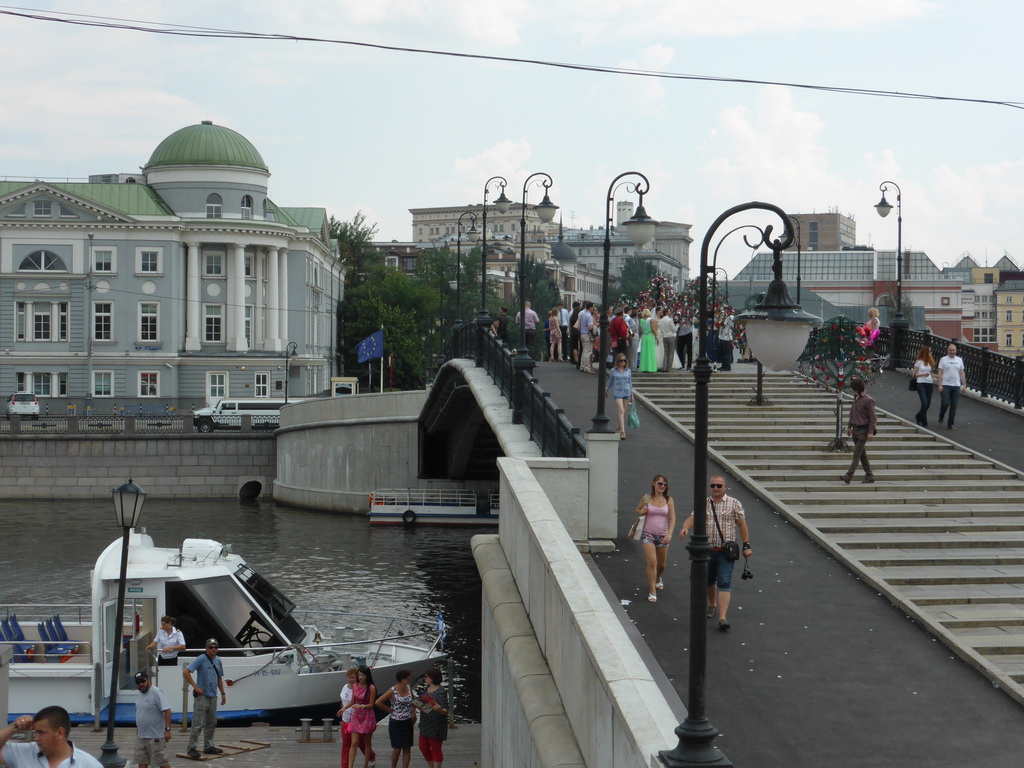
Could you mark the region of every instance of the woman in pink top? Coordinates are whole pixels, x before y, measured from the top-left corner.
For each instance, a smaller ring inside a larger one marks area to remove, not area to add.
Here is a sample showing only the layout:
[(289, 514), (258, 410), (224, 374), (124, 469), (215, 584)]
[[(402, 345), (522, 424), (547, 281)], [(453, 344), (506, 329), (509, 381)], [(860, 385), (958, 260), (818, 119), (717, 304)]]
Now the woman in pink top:
[(649, 589), (648, 602), (657, 602), (656, 590), (664, 588), (662, 576), (666, 566), (667, 551), (675, 526), (674, 504), (669, 495), (668, 482), (664, 475), (658, 474), (653, 479), (650, 493), (644, 495), (636, 509), (636, 515), (646, 514), (641, 541), (646, 560), (646, 571)]

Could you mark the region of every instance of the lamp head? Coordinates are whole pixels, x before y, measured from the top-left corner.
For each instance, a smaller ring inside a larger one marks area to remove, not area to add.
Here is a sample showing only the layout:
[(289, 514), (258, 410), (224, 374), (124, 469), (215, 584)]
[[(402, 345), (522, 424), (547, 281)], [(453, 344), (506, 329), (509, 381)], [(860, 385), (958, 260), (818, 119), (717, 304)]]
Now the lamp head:
[(883, 191), (881, 201), (874, 206), (880, 217), (886, 218), (893, 208), (893, 207), (886, 199)]
[(467, 233), (467, 239), (472, 243), (479, 241), (480, 237), (480, 233), (473, 223)]
[(458, 281), (457, 279), (453, 279), (448, 281), (448, 285), (451, 290), (454, 291), (457, 289), (458, 285)]
[(638, 247), (642, 246), (649, 242), (653, 239), (658, 222), (649, 217), (642, 203), (641, 203), (632, 217), (621, 225), (625, 228), (633, 243)]
[(495, 201), (494, 205), (500, 214), (506, 214), (510, 209), (512, 205), (512, 201), (506, 196), (503, 189), (499, 197)]
[(129, 478), (128, 482), (122, 484), (112, 490), (112, 494), (116, 518), (118, 526), (124, 528), (135, 528), (139, 520), (147, 493)]
[(821, 318), (805, 312), (791, 299), (785, 282), (776, 278), (770, 284), (764, 299), (757, 307), (736, 317), (736, 321), (744, 323), (747, 342), (752, 352), (765, 368), (775, 371), (784, 371), (797, 359), (804, 350), (810, 330), (821, 323)]
[(550, 223), (553, 219), (559, 207), (551, 202), (549, 195), (545, 193), (543, 200), (536, 207), (536, 211), (540, 220), (544, 223)]

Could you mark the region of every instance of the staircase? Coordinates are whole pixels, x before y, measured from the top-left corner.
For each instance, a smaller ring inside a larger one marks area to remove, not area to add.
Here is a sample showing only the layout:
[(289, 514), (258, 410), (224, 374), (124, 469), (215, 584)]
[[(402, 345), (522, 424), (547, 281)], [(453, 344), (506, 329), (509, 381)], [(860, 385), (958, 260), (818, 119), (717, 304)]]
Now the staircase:
[[(1020, 472), (949, 441), (943, 428), (940, 435), (878, 409), (878, 434), (868, 443), (875, 484), (862, 484), (860, 468), (849, 486), (839, 480), (850, 464), (851, 453), (826, 450), (835, 435), (837, 397), (792, 374), (766, 374), (764, 392), (771, 405), (759, 407), (749, 405), (756, 391), (756, 373), (739, 366), (730, 373), (715, 373), (709, 387), (709, 453), (750, 488), (930, 631), (1020, 702), (1024, 704), (1024, 481)], [(650, 408), (692, 440), (694, 423), (693, 377), (688, 373), (638, 375), (634, 380), (637, 394)], [(847, 398), (842, 414), (845, 423), (849, 402)]]

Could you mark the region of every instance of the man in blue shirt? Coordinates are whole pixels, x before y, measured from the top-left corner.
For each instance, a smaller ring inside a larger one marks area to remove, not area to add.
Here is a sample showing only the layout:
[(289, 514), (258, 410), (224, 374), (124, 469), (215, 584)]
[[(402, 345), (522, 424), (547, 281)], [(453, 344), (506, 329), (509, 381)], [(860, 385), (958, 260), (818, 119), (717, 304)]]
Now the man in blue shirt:
[(595, 330), (594, 306), (592, 302), (585, 302), (584, 308), (579, 317), (581, 345), (580, 370), (586, 373), (597, 373), (592, 366), (591, 361), (594, 346)]
[[(214, 742), (217, 714), (217, 691), (220, 690), (220, 704), (226, 704), (226, 694), (223, 681), (224, 673), (222, 664), (217, 655), (220, 643), (214, 638), (209, 638), (205, 645), (206, 652), (198, 657), (183, 669), (183, 675), (187, 683), (193, 688), (194, 706), (193, 719), (186, 753), (189, 758), (195, 760), (201, 759), (198, 750), (198, 739), (201, 731), (204, 739), (204, 753), (209, 754), (223, 754), (223, 750), (217, 747)], [(196, 673), (195, 679), (192, 673)]]
[(143, 671), (135, 674), (135, 682), (139, 695), (136, 701), (136, 717), (137, 735), (133, 759), (139, 768), (147, 768), (151, 765), (156, 765), (162, 768), (170, 768), (166, 747), (166, 743), (171, 739), (171, 711), (169, 703), (162, 691), (153, 685), (147, 673)]
[[(11, 724), (0, 729), (0, 752), (3, 762), (10, 768), (44, 768), (54, 765), (72, 768), (101, 768), (100, 762), (88, 754), (78, 749), (68, 738), (71, 726), (69, 713), (63, 708), (58, 706), (48, 706), (32, 716), (22, 715)], [(16, 732), (34, 731), (34, 741), (30, 743), (7, 743)]]

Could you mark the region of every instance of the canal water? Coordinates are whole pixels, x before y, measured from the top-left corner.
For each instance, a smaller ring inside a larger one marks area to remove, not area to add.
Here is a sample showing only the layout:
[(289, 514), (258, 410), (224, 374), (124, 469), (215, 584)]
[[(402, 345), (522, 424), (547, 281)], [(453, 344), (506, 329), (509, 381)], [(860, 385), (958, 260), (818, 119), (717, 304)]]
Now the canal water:
[[(471, 536), (488, 529), (433, 526), (405, 527), (371, 527), (365, 517), (307, 512), (263, 502), (250, 505), (228, 500), (167, 501), (150, 498), (145, 503), (140, 524), (160, 547), (178, 547), (186, 537), (211, 538), (228, 545), (297, 604), (297, 609), (344, 610), (415, 617), (433, 621), (441, 610), (447, 626), (445, 650), (453, 661), (457, 716), (470, 720), (480, 721), (480, 662), (481, 584), (470, 549)], [(101, 551), (120, 536), (111, 501), (0, 501), (0, 603), (89, 603), (89, 573)]]

